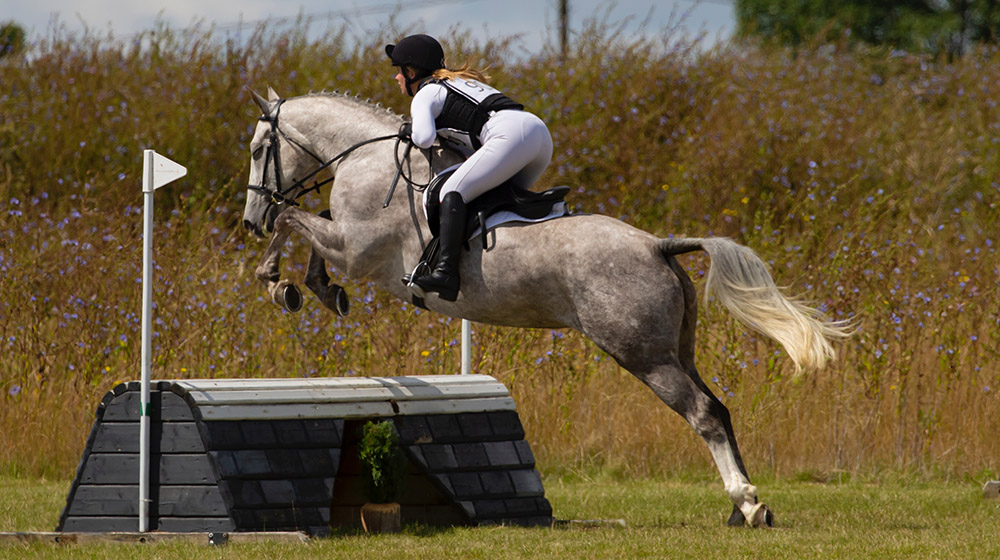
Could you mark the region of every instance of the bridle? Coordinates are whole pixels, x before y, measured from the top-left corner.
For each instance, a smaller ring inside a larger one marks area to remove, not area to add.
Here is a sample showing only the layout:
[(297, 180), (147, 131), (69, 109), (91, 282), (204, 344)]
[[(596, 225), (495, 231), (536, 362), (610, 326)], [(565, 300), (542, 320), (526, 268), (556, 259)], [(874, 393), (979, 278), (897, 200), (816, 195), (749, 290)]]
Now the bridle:
[[(278, 118), (281, 106), (285, 100), (280, 98), (267, 113), (257, 119), (262, 122), (267, 122), (270, 126), (270, 132), (264, 156), (264, 167), (259, 185), (249, 184), (247, 189), (264, 195), (268, 200), (268, 207), (265, 211), (265, 216), (272, 206), (280, 206), (285, 204), (298, 207), (297, 199), (309, 192), (319, 189), (334, 180), (333, 176), (306, 187), (305, 184), (321, 172), (363, 146), (377, 142), (395, 139), (394, 157), (397, 170), (396, 178), (393, 182), (386, 206), (398, 180), (403, 173), (404, 162), (408, 162), (408, 157), (412, 142), (406, 137), (407, 146), (401, 160), (398, 155), (399, 144), (404, 141), (404, 136), (400, 133), (372, 138), (356, 143), (327, 161), (325, 161), (301, 143), (290, 136), (279, 127)], [(282, 178), (279, 136), (310, 156), (320, 165), (301, 179), (293, 179), (293, 183), (286, 188), (281, 185)], [(268, 166), (273, 159), (274, 165), (274, 190), (266, 186)], [(411, 188), (420, 191), (428, 185), (416, 185), (409, 176), (402, 176)]]

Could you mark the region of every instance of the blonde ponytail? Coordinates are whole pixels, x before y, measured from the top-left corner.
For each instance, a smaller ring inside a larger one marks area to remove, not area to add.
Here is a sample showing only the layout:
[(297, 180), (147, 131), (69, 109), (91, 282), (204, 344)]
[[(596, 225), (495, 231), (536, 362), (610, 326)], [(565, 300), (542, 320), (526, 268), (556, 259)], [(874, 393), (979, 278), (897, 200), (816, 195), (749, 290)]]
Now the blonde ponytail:
[(490, 76), (484, 72), (471, 67), (470, 63), (467, 61), (460, 68), (454, 69), (443, 68), (435, 70), (432, 74), (433, 78), (450, 80), (457, 79), (471, 79), (486, 84), (490, 80)]

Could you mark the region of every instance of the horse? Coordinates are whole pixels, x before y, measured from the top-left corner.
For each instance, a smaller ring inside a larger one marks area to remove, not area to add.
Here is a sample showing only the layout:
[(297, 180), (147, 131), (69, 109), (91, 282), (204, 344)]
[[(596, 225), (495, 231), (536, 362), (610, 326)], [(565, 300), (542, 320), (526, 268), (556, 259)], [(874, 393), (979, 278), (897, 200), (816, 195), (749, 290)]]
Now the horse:
[[(733, 506), (728, 525), (773, 526), (775, 514), (759, 500), (740, 454), (728, 409), (705, 384), (695, 367), (695, 336), (698, 305), (696, 287), (675, 256), (701, 250), (711, 257), (706, 282), (706, 304), (711, 294), (744, 325), (782, 344), (798, 373), (823, 368), (835, 355), (833, 343), (852, 334), (846, 321), (834, 321), (796, 297), (785, 296), (775, 284), (766, 264), (749, 248), (724, 237), (661, 238), (605, 215), (573, 214), (542, 223), (502, 226), (480, 234), (492, 237), (488, 250), (471, 242), (460, 263), (461, 289), (457, 301), (449, 302), (428, 294), (423, 305), (437, 313), (487, 324), (529, 328), (574, 329), (584, 334), (686, 421), (707, 444)], [(304, 284), (332, 311), (345, 312), (342, 287), (330, 283), (325, 266), (327, 262), (350, 279), (366, 279), (398, 298), (409, 301), (412, 293), (400, 279), (414, 268), (432, 235), (414, 188), (406, 188), (406, 199), (391, 205), (387, 191), (406, 167), (405, 179), (428, 177), (462, 161), (461, 155), (440, 145), (402, 160), (396, 138), (404, 117), (359, 97), (335, 92), (314, 93), (283, 99), (268, 86), (268, 99), (250, 92), (262, 113), (250, 144), (250, 171), (243, 226), (259, 238), (271, 236), (254, 275), (265, 285), (273, 301), (294, 312), (302, 303), (297, 286), (280, 276), (281, 251), (291, 233), (297, 233), (312, 246)], [(296, 198), (317, 186), (320, 176), (331, 182), (328, 210), (317, 216), (298, 207)]]

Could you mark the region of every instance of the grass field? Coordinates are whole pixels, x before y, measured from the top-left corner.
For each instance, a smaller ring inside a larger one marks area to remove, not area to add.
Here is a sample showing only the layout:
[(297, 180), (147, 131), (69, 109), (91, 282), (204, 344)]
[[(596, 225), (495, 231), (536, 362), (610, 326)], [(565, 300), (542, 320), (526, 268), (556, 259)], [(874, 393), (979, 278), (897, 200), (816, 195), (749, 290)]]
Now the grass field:
[[(902, 479), (873, 482), (827, 483), (770, 480), (759, 482), (763, 495), (777, 514), (778, 526), (769, 530), (734, 529), (723, 526), (729, 510), (721, 488), (715, 482), (674, 479), (625, 480), (610, 478), (545, 477), (546, 491), (558, 520), (624, 519), (626, 527), (610, 525), (591, 527), (561, 525), (551, 529), (528, 529), (504, 527), (437, 529), (409, 526), (402, 534), (385, 536), (341, 534), (303, 544), (235, 544), (214, 550), (198, 544), (0, 545), (0, 558), (157, 558), (172, 559), (237, 558), (298, 559), (302, 558), (429, 559), (454, 558), (530, 558), (535, 560), (582, 558), (670, 558), (839, 559), (844, 558), (984, 560), (1000, 557), (1000, 542), (997, 538), (1000, 501), (983, 500), (980, 481), (911, 484)], [(0, 478), (0, 531), (51, 531), (57, 523), (69, 482), (11, 478)]]

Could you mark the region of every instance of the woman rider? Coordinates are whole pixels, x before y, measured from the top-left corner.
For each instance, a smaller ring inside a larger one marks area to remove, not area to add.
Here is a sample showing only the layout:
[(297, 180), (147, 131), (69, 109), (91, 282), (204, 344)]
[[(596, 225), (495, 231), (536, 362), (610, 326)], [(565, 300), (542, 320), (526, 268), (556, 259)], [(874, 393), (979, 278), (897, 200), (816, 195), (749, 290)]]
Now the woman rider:
[(553, 148), (550, 134), (545, 124), (537, 117), (487, 84), (488, 76), (467, 66), (455, 70), (445, 68), (443, 49), (438, 41), (427, 35), (419, 34), (406, 37), (394, 45), (386, 45), (385, 51), (398, 71), (395, 77), (402, 91), (413, 98), (410, 109), (412, 142), (421, 149), (429, 148), (438, 136), (464, 146), (469, 157), (451, 176), (440, 189), (440, 256), (431, 274), (415, 277), (412, 281), (426, 292), (436, 292), (442, 300), (456, 301), (460, 286), (459, 261), (466, 218), (466, 203), (508, 180), (525, 189), (531, 187), (550, 163)]

